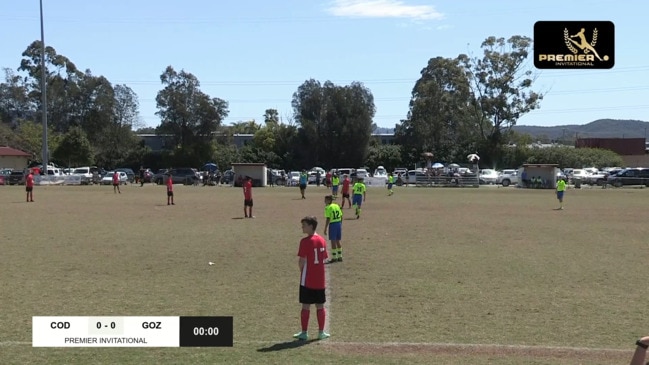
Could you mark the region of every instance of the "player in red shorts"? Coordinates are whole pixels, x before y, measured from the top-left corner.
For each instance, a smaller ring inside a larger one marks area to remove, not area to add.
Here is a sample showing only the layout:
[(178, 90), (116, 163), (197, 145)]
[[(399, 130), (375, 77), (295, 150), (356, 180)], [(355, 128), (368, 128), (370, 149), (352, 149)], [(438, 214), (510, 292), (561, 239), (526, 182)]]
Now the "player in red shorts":
[(33, 175), (32, 170), (30, 169), (27, 176), (26, 177), (25, 181), (26, 187), (26, 201), (29, 202), (34, 202), (33, 197), (34, 178)]
[(299, 300), (302, 305), (301, 314), (301, 332), (296, 333), (293, 337), (302, 340), (308, 340), (308, 328), (311, 305), (315, 303), (319, 330), (318, 340), (322, 340), (331, 336), (324, 331), (326, 315), (324, 305), (326, 301), (326, 296), (325, 292), (326, 288), (325, 263), (328, 257), (325, 239), (316, 233), (317, 224), (318, 224), (316, 217), (308, 216), (301, 220), (302, 232), (308, 235), (301, 240), (298, 253), (299, 261), (298, 261), (301, 274), (300, 281)]
[(344, 208), (345, 203), (345, 199), (348, 203), (350, 209), (352, 206), (350, 198), (350, 186), (351, 182), (347, 175), (344, 175), (344, 179), (342, 183), (342, 200), (341, 209)]

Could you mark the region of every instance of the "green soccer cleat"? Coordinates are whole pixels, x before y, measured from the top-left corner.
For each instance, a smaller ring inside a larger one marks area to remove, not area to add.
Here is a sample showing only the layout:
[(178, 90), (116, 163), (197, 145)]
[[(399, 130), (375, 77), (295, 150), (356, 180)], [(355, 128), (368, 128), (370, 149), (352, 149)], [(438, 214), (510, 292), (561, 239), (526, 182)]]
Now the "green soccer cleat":
[(308, 335), (307, 332), (301, 332), (294, 334), (293, 337), (299, 340), (306, 341), (308, 339)]
[(327, 333), (323, 331), (321, 331), (318, 336), (318, 340), (324, 340), (330, 337), (330, 334)]

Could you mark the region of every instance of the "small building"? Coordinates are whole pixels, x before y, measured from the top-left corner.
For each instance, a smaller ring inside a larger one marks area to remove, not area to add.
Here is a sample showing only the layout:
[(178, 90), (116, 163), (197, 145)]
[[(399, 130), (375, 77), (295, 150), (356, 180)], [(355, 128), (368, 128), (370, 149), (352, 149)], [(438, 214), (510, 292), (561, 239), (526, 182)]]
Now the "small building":
[(267, 184), (267, 169), (266, 164), (262, 163), (232, 163), (232, 167), (234, 174), (234, 186), (242, 186), (242, 181), (248, 176), (252, 177), (252, 182), (254, 187), (265, 187)]
[(6, 168), (17, 169), (21, 170), (27, 168), (29, 161), (32, 157), (32, 155), (26, 152), (20, 150), (5, 146), (6, 147), (0, 147), (0, 168)]
[[(556, 187), (557, 177), (559, 171), (558, 164), (525, 164), (519, 169), (518, 174), (519, 177), (517, 186), (525, 188), (536, 188), (553, 189)], [(540, 183), (534, 183), (534, 179), (537, 179), (540, 178), (542, 182)]]

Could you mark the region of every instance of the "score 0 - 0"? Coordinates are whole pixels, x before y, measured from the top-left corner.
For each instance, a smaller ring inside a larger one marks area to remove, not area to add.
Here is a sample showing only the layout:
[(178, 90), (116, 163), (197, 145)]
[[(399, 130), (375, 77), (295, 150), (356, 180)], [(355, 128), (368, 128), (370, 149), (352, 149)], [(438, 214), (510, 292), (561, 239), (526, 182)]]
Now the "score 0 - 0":
[(123, 317), (88, 317), (88, 334), (93, 335), (124, 335), (124, 326)]

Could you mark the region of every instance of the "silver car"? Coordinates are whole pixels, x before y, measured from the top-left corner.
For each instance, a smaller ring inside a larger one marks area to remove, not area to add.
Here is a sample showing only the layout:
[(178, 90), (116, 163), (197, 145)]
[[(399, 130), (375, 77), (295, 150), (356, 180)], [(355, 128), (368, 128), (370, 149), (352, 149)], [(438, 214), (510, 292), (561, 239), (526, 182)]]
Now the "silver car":
[(480, 184), (496, 184), (499, 175), (497, 171), (492, 169), (482, 169), (480, 172), (479, 180)]
[(515, 184), (514, 185), (518, 183), (518, 170), (509, 169), (507, 170), (503, 170), (501, 174), (498, 177), (496, 183), (506, 187), (510, 185)]

